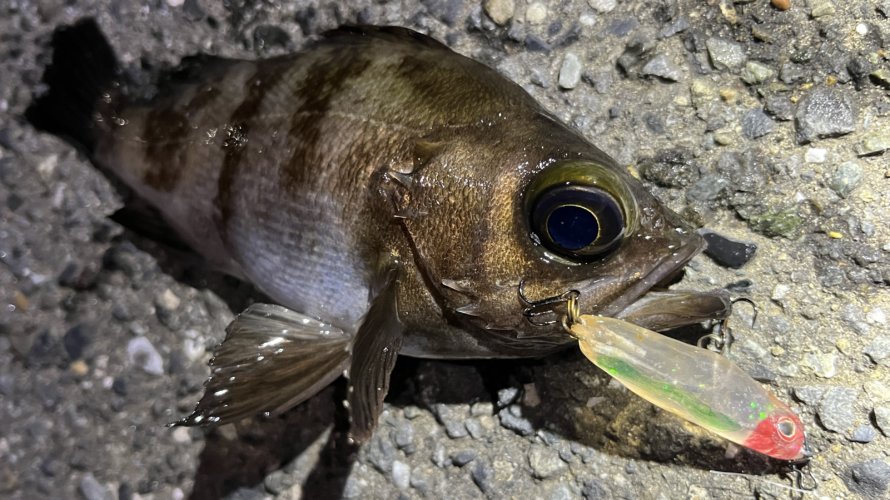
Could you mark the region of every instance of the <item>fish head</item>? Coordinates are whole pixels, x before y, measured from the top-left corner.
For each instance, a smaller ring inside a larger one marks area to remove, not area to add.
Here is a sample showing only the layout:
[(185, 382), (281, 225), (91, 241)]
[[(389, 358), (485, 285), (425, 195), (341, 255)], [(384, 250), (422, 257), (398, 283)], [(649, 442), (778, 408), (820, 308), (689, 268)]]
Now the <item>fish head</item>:
[(641, 183), (603, 153), (589, 145), (580, 153), (543, 154), (491, 155), (482, 144), (470, 154), (466, 148), (451, 154), (438, 151), (437, 158), (416, 171), (396, 203), (410, 240), (413, 257), (444, 316), (453, 323), (490, 332), (507, 343), (527, 343), (529, 350), (545, 351), (572, 341), (561, 326), (559, 297), (576, 290), (581, 313), (617, 315), (658, 285), (672, 278), (706, 243), (687, 223), (652, 196)]

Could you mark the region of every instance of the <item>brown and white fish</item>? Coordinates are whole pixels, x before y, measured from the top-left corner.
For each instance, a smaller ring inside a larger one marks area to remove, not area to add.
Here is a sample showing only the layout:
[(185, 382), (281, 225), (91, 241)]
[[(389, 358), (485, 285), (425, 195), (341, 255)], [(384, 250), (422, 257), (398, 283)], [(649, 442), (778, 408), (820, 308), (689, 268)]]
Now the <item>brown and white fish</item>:
[(375, 425), (397, 355), (437, 358), (495, 358), (543, 356), (575, 343), (559, 323), (567, 293), (576, 293), (583, 313), (608, 315), (660, 330), (726, 316), (731, 308), (726, 294), (659, 290), (705, 245), (701, 236), (657, 200), (612, 159), (536, 103), (525, 91), (493, 70), (420, 33), (398, 27), (348, 27), (329, 32), (297, 54), (256, 61), (203, 57), (189, 59), (151, 101), (134, 99), (117, 68), (112, 52), (93, 21), (85, 21), (54, 33), (54, 58), (44, 77), (49, 89), (26, 112), (32, 124), (82, 146), (96, 165), (115, 176), (158, 209), (184, 240), (211, 262), (264, 291), (278, 305), (254, 304), (233, 321), (213, 360), (205, 394), (184, 424), (218, 423), (286, 409), (302, 402), (346, 371), (354, 439), (367, 439)]

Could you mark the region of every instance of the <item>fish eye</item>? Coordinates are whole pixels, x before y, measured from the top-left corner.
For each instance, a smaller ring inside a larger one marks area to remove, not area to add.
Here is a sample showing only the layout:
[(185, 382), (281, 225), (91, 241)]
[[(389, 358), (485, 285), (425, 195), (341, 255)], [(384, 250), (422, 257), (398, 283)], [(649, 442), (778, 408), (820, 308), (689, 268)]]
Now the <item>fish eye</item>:
[(789, 439), (793, 437), (795, 433), (796, 429), (796, 425), (789, 419), (786, 418), (781, 420), (777, 424), (777, 428), (780, 434), (785, 438)]
[(626, 225), (621, 207), (614, 197), (606, 191), (594, 186), (565, 184), (552, 187), (541, 192), (532, 200), (529, 217), (531, 230), (535, 236), (546, 249), (560, 256), (580, 261), (590, 261), (607, 253), (618, 245), (625, 233)]

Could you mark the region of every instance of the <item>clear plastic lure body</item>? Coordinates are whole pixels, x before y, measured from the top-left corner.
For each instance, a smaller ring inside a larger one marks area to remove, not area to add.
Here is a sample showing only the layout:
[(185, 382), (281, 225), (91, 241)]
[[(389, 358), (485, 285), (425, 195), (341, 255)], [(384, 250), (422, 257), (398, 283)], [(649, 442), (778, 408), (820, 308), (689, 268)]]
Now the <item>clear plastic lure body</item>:
[(581, 350), (588, 359), (642, 398), (668, 411), (738, 444), (775, 458), (786, 460), (798, 460), (806, 457), (804, 428), (798, 417), (772, 393), (725, 357), (704, 349), (698, 348), (627, 322), (607, 317), (583, 315), (570, 326), (570, 333), (579, 340)]

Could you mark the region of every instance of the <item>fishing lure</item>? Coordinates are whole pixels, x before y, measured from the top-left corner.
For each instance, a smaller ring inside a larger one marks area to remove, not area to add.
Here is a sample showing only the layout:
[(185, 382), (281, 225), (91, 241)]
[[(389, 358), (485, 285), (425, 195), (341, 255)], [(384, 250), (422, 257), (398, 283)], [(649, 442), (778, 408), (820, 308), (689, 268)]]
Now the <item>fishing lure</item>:
[(738, 444), (774, 458), (792, 461), (808, 457), (804, 428), (798, 416), (774, 395), (728, 359), (713, 352), (692, 346), (625, 321), (601, 316), (583, 315), (566, 325), (570, 334), (578, 340), (582, 352), (588, 359), (642, 398), (668, 411)]

